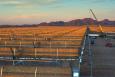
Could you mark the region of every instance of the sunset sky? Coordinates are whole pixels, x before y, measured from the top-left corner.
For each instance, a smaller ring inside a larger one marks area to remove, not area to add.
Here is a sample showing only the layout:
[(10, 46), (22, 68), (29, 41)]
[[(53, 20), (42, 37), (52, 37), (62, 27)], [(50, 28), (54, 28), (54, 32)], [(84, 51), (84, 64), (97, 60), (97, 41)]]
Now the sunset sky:
[(59, 20), (68, 21), (73, 19), (77, 19), (86, 18), (92, 17), (91, 13), (89, 11), (90, 7), (94, 11), (96, 15), (99, 20), (106, 19), (115, 20), (115, 0), (0, 0), (0, 25), (5, 24), (37, 24), (41, 22), (57, 21)]

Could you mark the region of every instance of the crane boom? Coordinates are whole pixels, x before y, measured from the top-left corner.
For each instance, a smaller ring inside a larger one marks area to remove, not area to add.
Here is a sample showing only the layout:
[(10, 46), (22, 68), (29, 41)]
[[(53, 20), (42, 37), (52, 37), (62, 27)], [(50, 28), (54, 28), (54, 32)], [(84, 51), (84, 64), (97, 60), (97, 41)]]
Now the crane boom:
[[(98, 22), (98, 20), (92, 9), (90, 9), (91, 12), (96, 21)], [(98, 25), (102, 33), (104, 32), (101, 25), (98, 23)]]

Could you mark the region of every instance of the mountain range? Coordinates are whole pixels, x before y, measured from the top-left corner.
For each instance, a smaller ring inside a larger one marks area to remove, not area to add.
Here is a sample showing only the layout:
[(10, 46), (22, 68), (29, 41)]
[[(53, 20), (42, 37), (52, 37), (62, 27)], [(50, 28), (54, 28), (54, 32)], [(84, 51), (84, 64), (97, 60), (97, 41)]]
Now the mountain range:
[(110, 21), (109, 19), (105, 19), (101, 21), (97, 21), (91, 18), (86, 18), (82, 19), (77, 19), (66, 22), (64, 21), (58, 21), (52, 22), (46, 23), (48, 22), (43, 22), (39, 24), (31, 24), (17, 25), (1, 25), (0, 27), (18, 27), (16, 26), (21, 27), (31, 27), (36, 26), (34, 27), (39, 26), (76, 26), (89, 25), (99, 25), (99, 24), (103, 26), (115, 26), (115, 21)]
[(57, 26), (67, 26), (72, 25), (70, 26), (75, 26), (78, 25), (76, 26), (89, 25), (98, 25), (99, 24), (105, 26), (115, 26), (115, 21), (110, 21), (109, 19), (105, 19), (101, 21), (97, 21), (91, 18), (86, 18), (82, 19), (77, 19), (66, 22), (62, 21), (50, 22), (49, 23), (43, 22), (38, 25), (43, 25), (48, 26), (46, 25)]

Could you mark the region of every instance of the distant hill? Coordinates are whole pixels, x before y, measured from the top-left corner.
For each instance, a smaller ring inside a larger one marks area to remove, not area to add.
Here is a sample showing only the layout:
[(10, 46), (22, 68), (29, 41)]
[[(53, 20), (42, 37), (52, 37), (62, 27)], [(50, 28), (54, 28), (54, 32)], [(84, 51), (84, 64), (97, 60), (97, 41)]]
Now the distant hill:
[(49, 23), (44, 22), (39, 24), (40, 25), (44, 25), (45, 26), (49, 25), (54, 26), (68, 26), (69, 25), (74, 26), (79, 25), (77, 26), (88, 25), (95, 25), (100, 24), (104, 26), (115, 26), (115, 21), (111, 21), (107, 19), (105, 19), (101, 21), (97, 22), (97, 21), (91, 18), (85, 18), (83, 19), (77, 19), (66, 22), (62, 21), (51, 22)]
[(43, 22), (39, 24), (34, 24), (30, 25), (26, 24), (22, 25), (1, 25), (0, 27), (18, 27), (16, 26), (21, 27), (30, 27), (43, 26), (76, 26), (89, 25), (96, 25), (100, 24), (104, 26), (115, 26), (115, 21), (110, 21), (109, 19), (105, 19), (101, 21), (97, 21), (91, 18), (85, 18), (83, 19), (77, 19), (66, 22), (62, 21), (48, 22), (50, 23), (44, 22)]

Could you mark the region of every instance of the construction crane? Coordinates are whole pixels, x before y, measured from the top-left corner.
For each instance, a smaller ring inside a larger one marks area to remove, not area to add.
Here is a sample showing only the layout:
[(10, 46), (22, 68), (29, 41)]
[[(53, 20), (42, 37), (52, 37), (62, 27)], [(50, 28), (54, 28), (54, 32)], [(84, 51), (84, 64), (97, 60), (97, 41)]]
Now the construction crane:
[[(98, 20), (92, 9), (90, 9), (90, 11), (97, 22), (98, 22)], [(104, 33), (104, 32), (101, 25), (98, 23), (98, 25), (102, 34)]]

